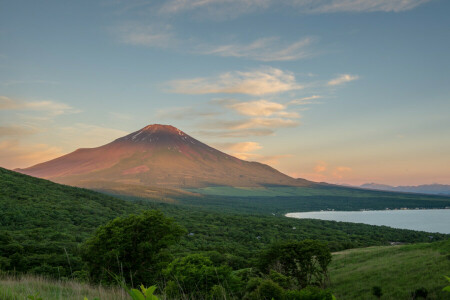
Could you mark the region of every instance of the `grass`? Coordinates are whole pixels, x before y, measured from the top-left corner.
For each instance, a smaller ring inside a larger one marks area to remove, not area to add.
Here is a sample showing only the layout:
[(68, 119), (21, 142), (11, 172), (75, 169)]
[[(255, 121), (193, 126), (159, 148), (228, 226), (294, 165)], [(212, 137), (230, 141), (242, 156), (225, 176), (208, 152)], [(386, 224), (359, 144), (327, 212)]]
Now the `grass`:
[(335, 253), (330, 267), (331, 289), (338, 299), (377, 299), (372, 294), (372, 287), (377, 286), (382, 288), (383, 295), (380, 299), (411, 299), (411, 293), (422, 286), (428, 290), (428, 299), (450, 299), (450, 293), (441, 292), (446, 283), (444, 276), (450, 275), (450, 255), (449, 248), (450, 240), (441, 243), (372, 247), (360, 249), (353, 249)]
[(54, 280), (45, 278), (40, 276), (25, 275), (20, 277), (4, 276), (0, 279), (0, 300), (18, 300), (27, 299), (27, 296), (34, 295), (38, 292), (40, 297), (44, 300), (83, 300), (85, 296), (90, 300), (95, 298), (113, 300), (120, 300), (131, 299), (122, 288), (116, 287), (93, 286), (69, 280)]

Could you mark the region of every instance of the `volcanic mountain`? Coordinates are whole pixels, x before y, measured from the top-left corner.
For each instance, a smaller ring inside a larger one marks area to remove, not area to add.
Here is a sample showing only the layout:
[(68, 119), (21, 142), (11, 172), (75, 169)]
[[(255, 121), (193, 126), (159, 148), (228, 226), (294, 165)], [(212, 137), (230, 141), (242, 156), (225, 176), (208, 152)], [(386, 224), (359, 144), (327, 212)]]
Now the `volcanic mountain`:
[(156, 124), (147, 126), (138, 131), (117, 139), (110, 143), (96, 148), (83, 148), (55, 159), (28, 168), (16, 170), (22, 173), (51, 180), (55, 182), (84, 187), (100, 189), (105, 186), (149, 186), (163, 188), (189, 188), (213, 186), (255, 187), (268, 185), (309, 186), (311, 182), (301, 179), (294, 179), (262, 163), (245, 161), (219, 151), (191, 137), (173, 126)]

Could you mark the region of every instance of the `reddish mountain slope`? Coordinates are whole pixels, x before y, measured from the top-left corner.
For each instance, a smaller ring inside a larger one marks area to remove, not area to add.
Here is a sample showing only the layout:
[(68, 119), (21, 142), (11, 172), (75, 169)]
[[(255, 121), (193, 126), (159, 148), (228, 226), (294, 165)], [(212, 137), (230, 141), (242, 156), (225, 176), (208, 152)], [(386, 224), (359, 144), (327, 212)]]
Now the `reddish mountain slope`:
[(245, 186), (278, 185), (301, 186), (311, 185), (309, 181), (292, 178), (264, 164), (244, 161), (221, 152), (189, 136), (175, 127), (166, 125), (149, 125), (140, 130), (118, 139), (101, 147), (84, 149), (79, 149), (67, 155), (24, 169), (16, 170), (32, 176), (49, 179), (56, 182), (72, 185), (90, 187), (94, 181), (96, 186), (101, 182), (107, 183), (128, 184), (174, 188), (200, 187), (216, 185), (227, 186)]

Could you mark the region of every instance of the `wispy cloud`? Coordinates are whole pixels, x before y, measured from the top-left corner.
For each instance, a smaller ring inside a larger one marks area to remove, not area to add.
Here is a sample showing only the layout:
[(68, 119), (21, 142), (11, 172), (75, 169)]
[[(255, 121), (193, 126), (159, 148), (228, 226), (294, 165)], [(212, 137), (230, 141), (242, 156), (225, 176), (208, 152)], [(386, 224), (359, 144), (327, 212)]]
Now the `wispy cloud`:
[(213, 146), (221, 150), (225, 151), (229, 151), (233, 153), (244, 153), (253, 152), (262, 148), (262, 147), (259, 143), (255, 142), (241, 142), (237, 143), (224, 143), (214, 144)]
[(374, 12), (378, 11), (385, 12), (399, 12), (412, 9), (431, 0), (320, 0), (290, 0), (281, 2), (273, 0), (172, 0), (165, 2), (159, 10), (159, 14), (176, 14), (195, 11), (201, 12), (203, 16), (216, 17), (222, 18), (229, 17), (235, 17), (243, 14), (272, 9), (276, 6), (277, 7), (283, 6), (302, 14), (315, 13), (363, 12)]
[(346, 74), (342, 74), (337, 77), (327, 82), (329, 83), (326, 83), (330, 86), (334, 86), (339, 85), (352, 81), (359, 79), (359, 76), (357, 75)]
[(220, 112), (212, 111), (201, 110), (197, 110), (191, 107), (171, 107), (173, 108), (169, 108), (158, 110), (156, 114), (156, 118), (167, 119), (189, 119), (201, 117), (206, 117), (204, 118), (212, 117), (216, 116), (220, 114)]
[(236, 72), (227, 72), (216, 77), (206, 78), (200, 78), (177, 80), (168, 83), (172, 92), (184, 94), (242, 94), (258, 96), (268, 94), (280, 93), (303, 88), (296, 81), (295, 76), (290, 72), (286, 72), (279, 69), (269, 67), (265, 67), (257, 70), (245, 72), (238, 71)]
[(293, 0), (293, 4), (303, 11), (313, 13), (327, 13), (350, 12), (374, 12), (378, 11), (383, 12), (399, 12), (412, 9), (431, 0), (335, 0), (321, 1), (299, 0)]
[(280, 118), (251, 118), (251, 119), (236, 121), (217, 121), (213, 124), (209, 124), (211, 128), (223, 129), (234, 130), (257, 129), (266, 128), (271, 129), (291, 127), (295, 127), (299, 125), (299, 121), (295, 120)]
[(269, 136), (274, 134), (274, 129), (263, 128), (261, 129), (257, 129), (235, 130), (201, 130), (194, 133), (197, 135), (207, 137), (230, 138), (240, 138), (260, 136)]
[(296, 112), (291, 112), (285, 111), (287, 105), (262, 99), (259, 100), (243, 102), (234, 102), (225, 104), (226, 107), (235, 111), (239, 114), (247, 116), (258, 117), (265, 117), (274, 116), (288, 118), (298, 118), (301, 116)]
[(9, 98), (4, 96), (0, 96), (0, 110), (23, 110), (42, 111), (52, 116), (71, 113), (77, 113), (81, 111), (66, 104), (49, 100), (39, 101), (23, 101)]
[(165, 26), (145, 25), (141, 24), (126, 24), (124, 25), (118, 26), (111, 29), (112, 33), (118, 36), (119, 41), (126, 44), (143, 46), (152, 47), (164, 48), (174, 44), (174, 40), (173, 36), (170, 30), (171, 27), (169, 25)]
[(289, 103), (289, 104), (302, 105), (310, 104), (315, 103), (313, 100), (319, 99), (323, 97), (319, 95), (313, 95), (311, 96), (305, 97), (297, 99), (291, 100)]
[(309, 48), (315, 39), (308, 37), (304, 38), (289, 44), (281, 44), (279, 37), (270, 37), (268, 38), (264, 38), (258, 39), (248, 44), (227, 44), (215, 46), (209, 45), (204, 45), (197, 51), (202, 54), (215, 55), (225, 57), (230, 57), (247, 58), (266, 62), (271, 61), (285, 61), (296, 60), (310, 57), (315, 53)]
[(39, 132), (39, 129), (34, 127), (21, 125), (8, 125), (6, 126), (0, 126), (0, 138), (7, 137), (14, 137), (31, 135), (36, 133)]

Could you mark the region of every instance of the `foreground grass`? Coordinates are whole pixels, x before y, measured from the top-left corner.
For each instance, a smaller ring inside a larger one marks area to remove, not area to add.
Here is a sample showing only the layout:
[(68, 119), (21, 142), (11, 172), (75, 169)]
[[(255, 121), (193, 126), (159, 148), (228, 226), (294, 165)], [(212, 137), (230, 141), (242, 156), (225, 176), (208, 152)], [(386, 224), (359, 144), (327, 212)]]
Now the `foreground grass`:
[(444, 275), (450, 276), (450, 240), (442, 243), (374, 247), (342, 251), (334, 254), (330, 267), (331, 289), (338, 299), (376, 299), (372, 294), (372, 287), (377, 286), (381, 287), (383, 295), (380, 299), (412, 299), (411, 292), (423, 287), (428, 290), (428, 299), (450, 299), (450, 293), (442, 292), (442, 288), (447, 285)]
[(131, 299), (122, 288), (116, 287), (111, 288), (100, 286), (93, 286), (73, 281), (50, 280), (42, 277), (36, 276), (26, 275), (19, 278), (6, 276), (0, 279), (0, 300), (17, 300), (28, 299), (27, 296), (37, 294), (44, 300), (83, 300), (85, 296), (90, 300), (95, 298), (113, 300), (120, 300)]

